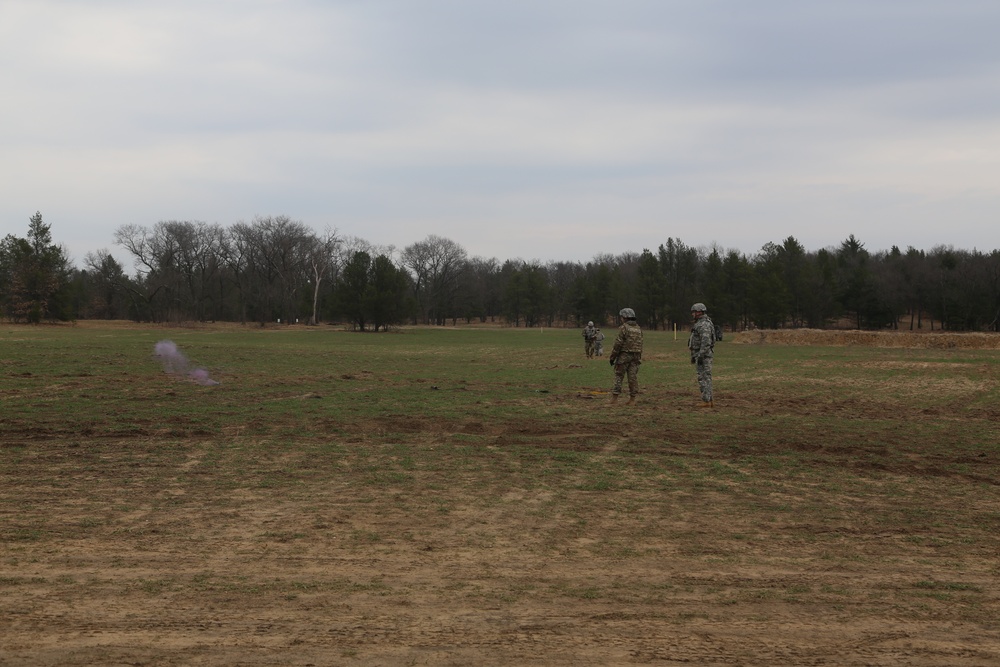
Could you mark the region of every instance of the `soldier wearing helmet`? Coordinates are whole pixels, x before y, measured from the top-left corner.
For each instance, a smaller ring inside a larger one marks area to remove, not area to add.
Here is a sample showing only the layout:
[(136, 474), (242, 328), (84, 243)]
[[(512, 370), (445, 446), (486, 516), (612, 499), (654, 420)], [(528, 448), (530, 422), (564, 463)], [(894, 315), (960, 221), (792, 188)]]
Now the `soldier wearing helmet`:
[(691, 310), (693, 325), (688, 344), (690, 353), (691, 363), (696, 365), (696, 373), (702, 399), (701, 407), (709, 408), (714, 407), (712, 390), (712, 367), (716, 337), (715, 327), (708, 315), (706, 306), (700, 302), (692, 305)]
[(588, 359), (593, 359), (595, 352), (595, 340), (597, 331), (593, 321), (588, 321), (587, 325), (584, 329), (582, 333), (584, 339), (585, 349), (585, 353)]
[(634, 403), (639, 392), (639, 388), (637, 376), (641, 360), (643, 345), (643, 338), (641, 329), (636, 321), (636, 316), (634, 310), (630, 308), (624, 308), (618, 313), (622, 322), (609, 359), (610, 363), (615, 369), (615, 379), (612, 394), (612, 402), (616, 402), (622, 390), (623, 379), (627, 377), (630, 397), (628, 403)]

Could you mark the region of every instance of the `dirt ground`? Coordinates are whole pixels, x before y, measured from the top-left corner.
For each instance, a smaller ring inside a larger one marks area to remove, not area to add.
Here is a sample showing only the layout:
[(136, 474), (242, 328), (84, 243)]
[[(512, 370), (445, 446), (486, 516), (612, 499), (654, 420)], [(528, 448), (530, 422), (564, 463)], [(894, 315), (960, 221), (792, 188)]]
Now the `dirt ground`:
[[(6, 467), (0, 492), (6, 511), (0, 557), (0, 665), (32, 667), (78, 665), (695, 665), (1000, 666), (1000, 596), (996, 542), (962, 544), (960, 525), (906, 518), (919, 498), (934, 497), (936, 516), (996, 517), (996, 478), (973, 457), (963, 475), (958, 454), (900, 460), (887, 479), (906, 480), (906, 489), (858, 498), (847, 488), (826, 508), (827, 490), (808, 486), (761, 495), (761, 505), (716, 483), (607, 494), (587, 483), (518, 487), (516, 470), (497, 480), (445, 453), (436, 464), (411, 470), (406, 478), (381, 477), (362, 460), (341, 461), (341, 476), (291, 450), (265, 449), (245, 480), (234, 479), (210, 437), (106, 439), (60, 433), (34, 434), (0, 430), (0, 454), (17, 463)], [(430, 452), (465, 435), (487, 436), (499, 470), (516, 465), (501, 456), (505, 444), (607, 457), (609, 464), (620, 454), (683, 455), (721, 466), (734, 454), (733, 446), (710, 445), (695, 453), (671, 445), (653, 452), (640, 434), (600, 424), (578, 434), (555, 434), (543, 424), (440, 423), (415, 417), (410, 420), (329, 425), (341, 440), (370, 445), (382, 434), (405, 432), (411, 445)], [(850, 408), (863, 420), (889, 417), (875, 408), (810, 403), (808, 398), (766, 404), (732, 397), (726, 409), (751, 414), (811, 411), (818, 416)], [(833, 469), (884, 465), (875, 453), (830, 446), (816, 459)], [(683, 428), (682, 417), (649, 400), (635, 409), (664, 432)], [(956, 482), (988, 489), (990, 493), (949, 495)], [(755, 443), (785, 450), (800, 441)], [(936, 419), (915, 411), (912, 419)]]

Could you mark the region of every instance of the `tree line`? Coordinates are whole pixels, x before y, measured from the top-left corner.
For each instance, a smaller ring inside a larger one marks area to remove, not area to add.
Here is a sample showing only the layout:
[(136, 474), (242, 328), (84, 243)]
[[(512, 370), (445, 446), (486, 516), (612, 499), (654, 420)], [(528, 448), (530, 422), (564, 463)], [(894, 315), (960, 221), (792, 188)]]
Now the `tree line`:
[(329, 230), (322, 234), (286, 216), (260, 217), (228, 226), (188, 221), (161, 221), (149, 227), (127, 224), (116, 229), (113, 242), (131, 256), (134, 268), (129, 273), (107, 249), (86, 255), (81, 268), (72, 265), (64, 248), (53, 241), (50, 228), (36, 212), (24, 238), (8, 235), (0, 243), (0, 309), (13, 322), (89, 319), (129, 319), (141, 322), (228, 321), (247, 323), (347, 323), (359, 331), (382, 330), (405, 323), (442, 325), (476, 321), (528, 327), (580, 325), (589, 320), (607, 324), (623, 305), (633, 307), (645, 328), (687, 327), (691, 303), (706, 302), (714, 321), (729, 329), (848, 326), (861, 329), (943, 329), (955, 331), (1000, 331), (1000, 253), (940, 246), (927, 251), (910, 247), (871, 252), (852, 234), (838, 246), (809, 252), (792, 236), (749, 255), (734, 250), (692, 247), (671, 236), (654, 250), (597, 256), (587, 262), (548, 262), (472, 257), (453, 240), (432, 235), (407, 247), (379, 246)]

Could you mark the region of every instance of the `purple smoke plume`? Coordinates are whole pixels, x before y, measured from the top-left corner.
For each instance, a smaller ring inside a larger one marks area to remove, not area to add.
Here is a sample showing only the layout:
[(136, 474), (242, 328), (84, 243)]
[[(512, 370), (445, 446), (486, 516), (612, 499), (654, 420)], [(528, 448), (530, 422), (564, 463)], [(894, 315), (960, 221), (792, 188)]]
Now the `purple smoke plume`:
[(208, 371), (202, 368), (191, 368), (188, 360), (172, 341), (164, 340), (157, 343), (154, 348), (154, 354), (162, 363), (164, 372), (174, 375), (184, 375), (201, 385), (208, 386), (216, 385), (220, 383), (210, 378)]

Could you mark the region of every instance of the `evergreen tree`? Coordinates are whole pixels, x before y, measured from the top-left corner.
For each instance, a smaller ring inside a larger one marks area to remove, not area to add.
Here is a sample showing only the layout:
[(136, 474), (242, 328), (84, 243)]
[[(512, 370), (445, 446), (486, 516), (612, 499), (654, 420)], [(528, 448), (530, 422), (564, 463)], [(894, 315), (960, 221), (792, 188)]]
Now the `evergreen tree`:
[(751, 270), (749, 261), (746, 256), (732, 249), (727, 254), (722, 264), (724, 291), (723, 304), (711, 306), (714, 312), (719, 314), (720, 319), (716, 320), (716, 314), (712, 315), (713, 321), (721, 325), (728, 322), (734, 331), (748, 328), (751, 322), (749, 301), (750, 281)]
[(370, 317), (374, 330), (387, 330), (389, 326), (401, 323), (408, 315), (407, 297), (410, 287), (406, 272), (400, 269), (385, 255), (378, 255), (371, 264), (369, 284), (365, 302), (370, 311)]
[(720, 251), (714, 247), (711, 253), (704, 259), (703, 278), (703, 300), (708, 308), (714, 324), (721, 326), (732, 320), (732, 311), (727, 297), (726, 276)]
[(660, 269), (657, 257), (649, 249), (644, 249), (639, 261), (637, 271), (637, 296), (634, 308), (642, 324), (654, 330), (665, 326), (666, 316), (666, 294), (665, 277)]
[(703, 297), (698, 292), (700, 265), (697, 249), (688, 247), (678, 239), (668, 238), (667, 243), (659, 246), (659, 264), (664, 276), (667, 296), (667, 323), (676, 323), (680, 329), (687, 326), (690, 321), (690, 306), (696, 301), (702, 301)]
[(767, 243), (755, 258), (752, 265), (751, 292), (750, 304), (753, 321), (765, 328), (781, 328), (789, 318), (790, 308), (790, 297), (781, 255), (780, 247), (773, 243)]
[(0, 294), (5, 312), (12, 320), (37, 323), (45, 319), (66, 319), (70, 316), (68, 284), (69, 272), (69, 262), (63, 247), (53, 244), (49, 225), (45, 224), (40, 211), (30, 218), (27, 237), (23, 238), (8, 235), (0, 244)]
[(356, 329), (363, 332), (370, 318), (369, 289), (369, 273), (372, 263), (370, 255), (362, 250), (353, 253), (342, 272), (338, 292), (340, 308), (352, 323)]

